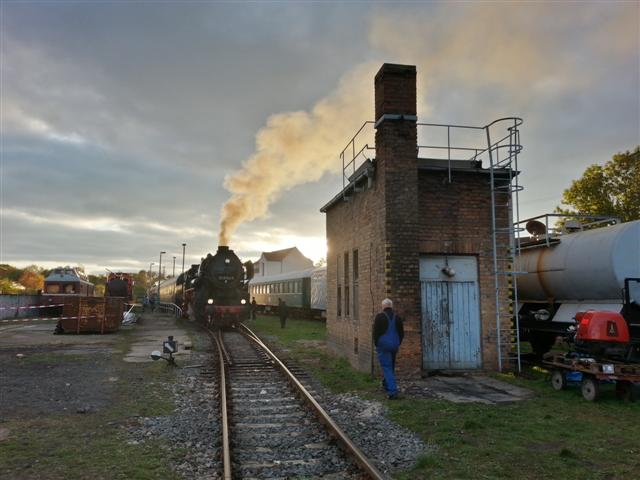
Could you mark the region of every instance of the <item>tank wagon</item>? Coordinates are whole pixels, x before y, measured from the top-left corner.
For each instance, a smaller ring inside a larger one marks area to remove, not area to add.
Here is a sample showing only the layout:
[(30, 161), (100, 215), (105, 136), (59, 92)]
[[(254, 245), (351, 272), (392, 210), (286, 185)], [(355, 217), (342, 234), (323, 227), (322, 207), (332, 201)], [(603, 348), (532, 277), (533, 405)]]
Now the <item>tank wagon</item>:
[(319, 267), (270, 276), (253, 277), (249, 283), (249, 290), (251, 297), (255, 298), (260, 310), (264, 312), (277, 312), (277, 307), (280, 299), (285, 301), (292, 315), (304, 318), (324, 318), (326, 314), (326, 267)]
[(535, 352), (540, 356), (551, 348), (558, 335), (565, 333), (570, 326), (574, 325), (576, 313), (588, 311), (609, 311), (620, 313), (628, 324), (632, 344), (640, 345), (640, 220), (555, 235), (548, 232), (543, 223), (535, 220), (528, 223), (528, 231), (537, 234), (521, 243), (520, 262), (517, 288), (519, 308), (519, 320), (521, 340), (529, 340)]
[(208, 254), (202, 261), (198, 269), (197, 276), (190, 282), (193, 289), (189, 306), (190, 312), (198, 322), (215, 327), (225, 327), (237, 324), (247, 319), (249, 312), (249, 296), (247, 285), (251, 272), (246, 272), (245, 267), (235, 253), (227, 246), (219, 246), (215, 255)]

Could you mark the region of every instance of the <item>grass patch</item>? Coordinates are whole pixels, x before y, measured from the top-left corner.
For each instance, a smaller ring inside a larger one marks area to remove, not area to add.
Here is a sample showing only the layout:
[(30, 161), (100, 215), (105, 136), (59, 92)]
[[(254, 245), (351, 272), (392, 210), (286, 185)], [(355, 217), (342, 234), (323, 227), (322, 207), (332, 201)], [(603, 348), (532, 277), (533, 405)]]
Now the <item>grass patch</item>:
[(326, 339), (326, 326), (324, 322), (294, 319), (287, 319), (286, 326), (283, 330), (280, 325), (280, 319), (276, 316), (270, 316), (258, 315), (256, 320), (247, 322), (247, 326), (261, 335), (276, 337), (281, 344), (289, 348), (299, 342), (319, 341), (324, 343)]
[(637, 440), (640, 436), (640, 405), (620, 403), (615, 397), (612, 386), (600, 402), (590, 403), (583, 400), (577, 388), (559, 392), (552, 390), (544, 372), (531, 371), (528, 380), (500, 374), (501, 379), (529, 388), (539, 393), (536, 398), (508, 405), (454, 404), (446, 401), (409, 399), (389, 403), (390, 415), (395, 421), (420, 434), (424, 441), (437, 446), (438, 450), (432, 456), (433, 464), (421, 460), (411, 471), (398, 475), (398, 479), (431, 478), (519, 478), (523, 479), (554, 478), (577, 479), (634, 478), (640, 466), (640, 447)]
[[(567, 480), (636, 478), (640, 469), (640, 403), (622, 403), (615, 398), (614, 385), (604, 385), (602, 399), (596, 403), (584, 402), (578, 388), (557, 392), (550, 387), (546, 371), (528, 370), (526, 376), (494, 375), (499, 379), (530, 389), (537, 393), (536, 398), (506, 405), (456, 404), (442, 400), (407, 398), (387, 403), (389, 414), (396, 422), (419, 434), (425, 443), (434, 446), (434, 453), (423, 455), (412, 469), (395, 475), (396, 479), (519, 479), (562, 478)], [(290, 354), (313, 371), (323, 384), (335, 392), (353, 391), (365, 397), (383, 398), (377, 379), (353, 370), (346, 360), (331, 357), (320, 342), (315, 345), (307, 341), (324, 338), (324, 324), (316, 322), (288, 321), (286, 329), (281, 330), (277, 318), (259, 318), (254, 325), (258, 333), (272, 336), (289, 350)]]
[(118, 425), (109, 425), (102, 416), (82, 416), (78, 418), (53, 418), (49, 417), (16, 424), (12, 422), (5, 426), (14, 432), (20, 432), (0, 445), (1, 458), (0, 465), (3, 472), (3, 478), (24, 479), (38, 478), (57, 479), (133, 479), (179, 478), (169, 469), (167, 460), (172, 454), (168, 447), (156, 442), (135, 445), (127, 444), (118, 430)]

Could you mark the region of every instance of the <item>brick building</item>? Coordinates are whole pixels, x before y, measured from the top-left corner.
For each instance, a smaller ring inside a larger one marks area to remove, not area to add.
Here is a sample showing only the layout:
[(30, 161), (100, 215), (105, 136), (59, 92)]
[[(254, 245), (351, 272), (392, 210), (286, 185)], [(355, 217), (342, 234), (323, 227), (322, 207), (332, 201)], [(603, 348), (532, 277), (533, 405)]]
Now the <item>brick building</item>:
[[(513, 162), (520, 150), (517, 127), (520, 119), (507, 119), (482, 127), (418, 124), (416, 113), (416, 70), (414, 66), (384, 64), (375, 78), (375, 122), (368, 122), (375, 131), (375, 155), (364, 158), (368, 148), (359, 149), (352, 141), (347, 151), (363, 153), (345, 158), (344, 189), (320, 210), (325, 213), (328, 248), (327, 269), (327, 324), (329, 348), (333, 353), (348, 358), (353, 366), (364, 371), (377, 368), (371, 338), (372, 320), (383, 298), (388, 297), (394, 301), (396, 312), (405, 319), (405, 339), (398, 357), (398, 368), (406, 373), (440, 369), (496, 369), (506, 366), (512, 342), (510, 315), (510, 279), (513, 247), (512, 194), (517, 185)], [(418, 129), (423, 129), (426, 142), (439, 135), (448, 139), (441, 145), (418, 145)], [(461, 144), (455, 146), (450, 139), (455, 132)]]

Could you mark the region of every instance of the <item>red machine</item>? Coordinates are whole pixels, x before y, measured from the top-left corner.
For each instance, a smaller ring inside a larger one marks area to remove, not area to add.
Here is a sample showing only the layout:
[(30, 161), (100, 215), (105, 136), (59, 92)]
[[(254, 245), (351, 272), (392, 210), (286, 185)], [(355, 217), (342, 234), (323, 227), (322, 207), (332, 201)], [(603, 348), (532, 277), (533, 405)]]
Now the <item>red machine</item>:
[(640, 365), (637, 361), (637, 346), (631, 343), (629, 328), (626, 320), (619, 313), (608, 311), (590, 311), (575, 313), (576, 326), (565, 338), (572, 347), (572, 351), (565, 354), (556, 354), (546, 357), (544, 363), (551, 368), (551, 384), (554, 389), (562, 390), (571, 382), (581, 382), (581, 388), (584, 399), (595, 401), (599, 395), (601, 382), (614, 382), (617, 397), (634, 401), (640, 398)]
[(628, 361), (630, 353), (630, 337), (628, 325), (624, 318), (619, 313), (608, 311), (596, 311), (590, 310), (585, 312), (578, 312), (575, 317), (577, 325), (574, 338), (569, 340), (574, 346), (577, 352), (594, 356), (594, 357), (615, 358)]

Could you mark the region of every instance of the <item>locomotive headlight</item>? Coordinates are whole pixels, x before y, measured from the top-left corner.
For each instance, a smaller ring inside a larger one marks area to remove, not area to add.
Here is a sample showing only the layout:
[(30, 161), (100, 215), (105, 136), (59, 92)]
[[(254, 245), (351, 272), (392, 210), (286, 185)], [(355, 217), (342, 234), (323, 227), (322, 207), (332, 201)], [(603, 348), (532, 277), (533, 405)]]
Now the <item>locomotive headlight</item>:
[(225, 258), (225, 263), (228, 264), (230, 263), (230, 259), (229, 258)]
[(208, 299), (207, 302), (209, 305), (213, 304), (213, 299)]
[(246, 300), (245, 299), (241, 299), (241, 302), (239, 302), (243, 305), (246, 304)]

